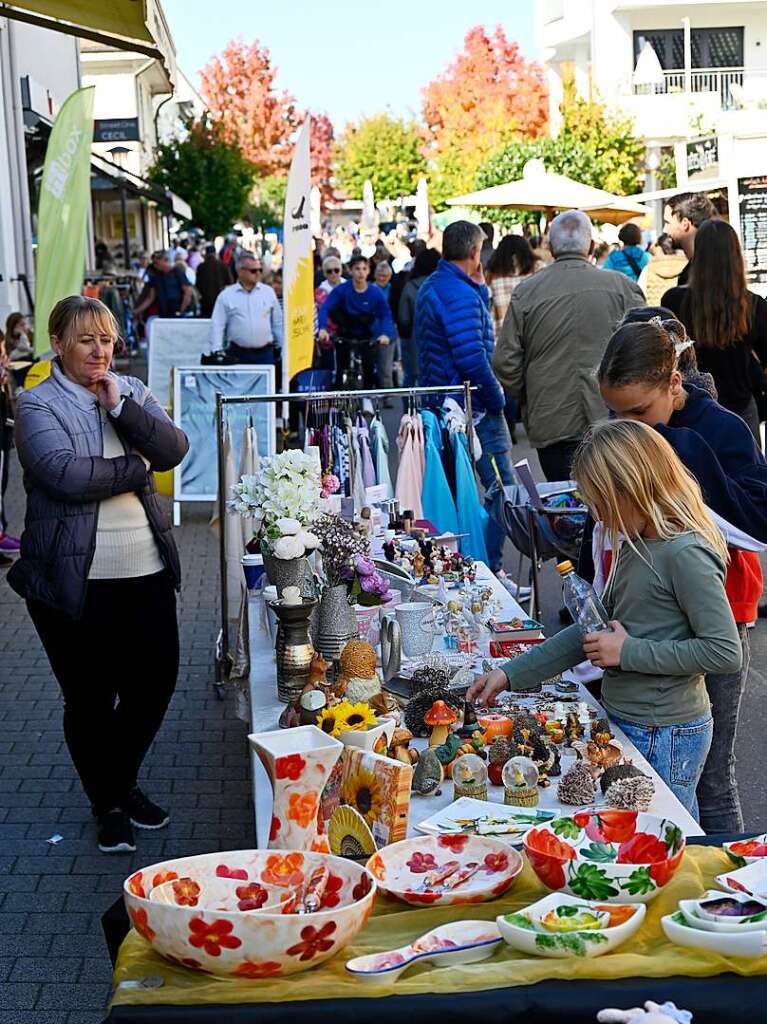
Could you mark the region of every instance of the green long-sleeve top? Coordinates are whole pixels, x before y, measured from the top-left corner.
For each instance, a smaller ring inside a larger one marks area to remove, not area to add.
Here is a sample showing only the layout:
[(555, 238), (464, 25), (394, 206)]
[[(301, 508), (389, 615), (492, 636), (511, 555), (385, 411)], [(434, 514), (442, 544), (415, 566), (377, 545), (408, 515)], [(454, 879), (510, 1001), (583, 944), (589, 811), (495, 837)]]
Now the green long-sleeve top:
[[(689, 532), (668, 540), (635, 540), (640, 555), (624, 542), (613, 577), (603, 599), (611, 619), (619, 620), (629, 634), (622, 648), (620, 667), (605, 669), (602, 687), (602, 701), (608, 713), (640, 725), (673, 725), (695, 720), (710, 712), (704, 680), (704, 673), (734, 673), (741, 667), (742, 653), (738, 633), (724, 588), (725, 567), (717, 554), (695, 533)], [(502, 666), (512, 689), (526, 689), (584, 660), (581, 633), (575, 624)]]

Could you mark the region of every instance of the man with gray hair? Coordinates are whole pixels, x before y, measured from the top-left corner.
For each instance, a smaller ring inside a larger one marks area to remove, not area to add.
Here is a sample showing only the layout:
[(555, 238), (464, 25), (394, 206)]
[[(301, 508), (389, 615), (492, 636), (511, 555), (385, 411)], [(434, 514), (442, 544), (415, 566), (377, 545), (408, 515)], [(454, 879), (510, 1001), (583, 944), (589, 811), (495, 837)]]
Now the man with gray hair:
[(214, 350), (222, 348), (225, 338), (227, 349), (239, 363), (263, 365), (273, 365), (283, 341), (283, 314), (274, 290), (262, 282), (263, 266), (260, 256), (244, 251), (236, 259), (238, 282), (223, 289), (216, 299), (212, 315), (212, 345)]
[(493, 369), (510, 395), (520, 399), (529, 442), (537, 451), (542, 471), (548, 481), (568, 480), (574, 451), (589, 425), (607, 415), (594, 375), (612, 332), (626, 311), (644, 304), (644, 297), (637, 285), (622, 273), (595, 268), (588, 259), (593, 246), (591, 224), (585, 213), (571, 209), (558, 215), (550, 224), (549, 243), (554, 262), (515, 287), (493, 358)]

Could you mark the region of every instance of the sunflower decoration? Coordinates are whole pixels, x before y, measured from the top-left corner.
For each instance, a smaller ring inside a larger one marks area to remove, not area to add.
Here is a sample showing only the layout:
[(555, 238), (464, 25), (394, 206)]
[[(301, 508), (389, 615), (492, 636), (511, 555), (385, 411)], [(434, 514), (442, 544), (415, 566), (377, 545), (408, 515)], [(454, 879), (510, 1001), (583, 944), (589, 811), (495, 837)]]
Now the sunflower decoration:
[(375, 714), (368, 704), (364, 702), (352, 703), (345, 701), (337, 706), (336, 710), (341, 712), (344, 724), (341, 729), (349, 729), (357, 731), (363, 731), (375, 726), (378, 722)]
[(361, 766), (354, 771), (349, 773), (342, 783), (341, 794), (342, 803), (354, 808), (365, 820), (371, 828), (375, 821), (379, 819), (384, 807), (385, 797), (381, 787), (381, 780), (377, 778), (374, 772)]
[(340, 705), (334, 705), (323, 709), (317, 717), (317, 726), (325, 733), (333, 737), (337, 737), (345, 726), (343, 718), (339, 713)]

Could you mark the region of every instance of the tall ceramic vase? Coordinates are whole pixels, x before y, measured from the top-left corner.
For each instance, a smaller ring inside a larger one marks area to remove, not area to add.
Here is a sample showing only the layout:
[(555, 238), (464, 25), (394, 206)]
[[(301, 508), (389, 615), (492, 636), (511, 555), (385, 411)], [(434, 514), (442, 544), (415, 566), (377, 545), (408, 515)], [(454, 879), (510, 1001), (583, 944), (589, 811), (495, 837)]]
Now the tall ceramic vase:
[(278, 600), (268, 603), (278, 619), (278, 628), (276, 642), (277, 693), (281, 702), (294, 704), (299, 698), (304, 687), (309, 680), (311, 662), (316, 652), (309, 634), (309, 621), (318, 602), (304, 598), (301, 604), (290, 605)]
[(297, 586), (304, 596), (309, 596), (306, 590), (307, 568), (307, 561), (305, 557), (290, 559), (279, 559), (266, 550), (262, 550), (263, 564), (269, 582), (277, 588), (278, 597), (282, 596), (283, 589), (288, 586)]
[(357, 620), (353, 609), (348, 600), (347, 587), (343, 585), (328, 587), (323, 591), (319, 608), (319, 619), (315, 641), (315, 646), (326, 659), (337, 661), (344, 647), (349, 640), (359, 635)]
[(304, 850), (318, 849), (327, 851), (327, 838), (318, 831), (318, 818), (321, 794), (335, 764), (344, 748), (343, 744), (315, 726), (310, 725), (296, 728), (258, 733), (249, 736), (249, 741), (260, 759), (271, 781), (274, 797), (268, 847), (273, 849)]

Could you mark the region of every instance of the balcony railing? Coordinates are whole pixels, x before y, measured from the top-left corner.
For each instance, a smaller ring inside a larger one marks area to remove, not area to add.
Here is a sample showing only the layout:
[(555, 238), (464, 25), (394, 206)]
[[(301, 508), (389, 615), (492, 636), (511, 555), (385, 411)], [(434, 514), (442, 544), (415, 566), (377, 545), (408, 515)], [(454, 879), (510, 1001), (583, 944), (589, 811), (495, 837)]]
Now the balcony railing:
[[(718, 93), (721, 110), (732, 110), (754, 105), (761, 107), (767, 105), (767, 68), (749, 69), (742, 67), (731, 67), (727, 68), (696, 68), (691, 71), (689, 89), (691, 93)], [(663, 81), (651, 84), (632, 84), (631, 92), (636, 95), (653, 95), (686, 93), (687, 89), (686, 72), (682, 69), (663, 72)]]

